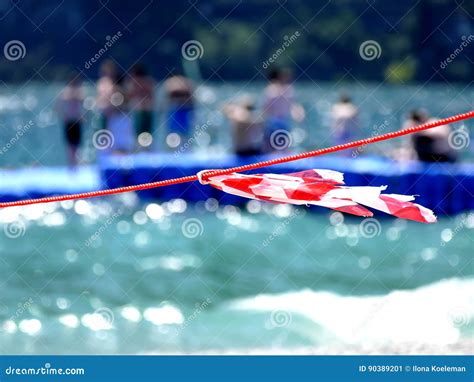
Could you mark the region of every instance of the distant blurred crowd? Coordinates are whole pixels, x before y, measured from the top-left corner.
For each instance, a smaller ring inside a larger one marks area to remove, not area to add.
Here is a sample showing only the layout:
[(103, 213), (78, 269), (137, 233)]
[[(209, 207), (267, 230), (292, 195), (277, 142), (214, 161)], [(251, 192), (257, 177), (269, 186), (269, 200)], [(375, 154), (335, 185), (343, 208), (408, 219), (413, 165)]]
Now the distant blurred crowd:
[[(108, 60), (102, 63), (96, 89), (96, 104), (100, 120), (100, 129), (110, 132), (114, 139), (110, 150), (114, 153), (130, 153), (149, 148), (153, 142), (156, 106), (156, 82), (148, 73), (145, 67), (140, 64), (135, 65), (127, 76), (120, 73), (115, 63)], [(244, 95), (234, 101), (224, 103), (221, 110), (228, 120), (231, 128), (233, 151), (236, 155), (245, 157), (274, 152), (276, 148), (272, 141), (276, 133), (291, 133), (293, 122), (301, 122), (306, 118), (303, 106), (295, 102), (292, 73), (289, 69), (275, 69), (269, 72), (268, 83), (265, 88), (260, 102), (250, 95)], [(163, 83), (162, 89), (165, 95), (163, 108), (166, 118), (166, 143), (171, 147), (176, 147), (192, 135), (195, 124), (195, 111), (196, 105), (193, 81), (180, 74), (172, 73)], [(63, 123), (65, 140), (67, 144), (69, 165), (74, 166), (78, 163), (78, 153), (83, 137), (84, 106), (85, 93), (79, 76), (73, 75), (59, 96), (56, 109)], [(399, 150), (394, 151), (396, 159), (405, 160), (416, 159), (427, 162), (454, 162), (456, 158), (455, 151), (450, 147), (448, 139), (451, 130), (451, 126), (445, 125), (412, 135)], [(331, 111), (331, 128), (330, 135), (333, 144), (339, 144), (362, 138), (361, 125), (358, 108), (347, 94), (342, 94), (338, 102), (333, 105)], [(407, 116), (402, 128), (419, 125), (433, 120), (424, 109), (411, 111)]]

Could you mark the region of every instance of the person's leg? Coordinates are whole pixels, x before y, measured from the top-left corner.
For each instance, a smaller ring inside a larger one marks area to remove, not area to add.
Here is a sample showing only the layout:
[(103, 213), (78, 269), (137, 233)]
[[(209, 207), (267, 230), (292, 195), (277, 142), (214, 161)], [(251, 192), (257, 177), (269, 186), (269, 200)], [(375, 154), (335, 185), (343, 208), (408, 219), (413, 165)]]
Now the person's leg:
[(68, 148), (68, 162), (70, 167), (76, 167), (78, 163), (78, 156), (77, 158), (78, 151), (78, 147), (73, 145), (69, 145)]
[(169, 108), (167, 121), (168, 129), (168, 134), (173, 133), (177, 133), (179, 130), (178, 116), (177, 116), (179, 109), (173, 106)]
[(192, 129), (193, 122), (194, 118), (194, 111), (193, 109), (188, 107), (184, 109), (183, 122), (183, 135), (187, 137), (189, 136)]
[(134, 120), (135, 128), (136, 139), (138, 143), (138, 147), (141, 149), (149, 149), (150, 145), (151, 145), (153, 140), (152, 136), (153, 122), (153, 112), (148, 110), (141, 110), (136, 112)]
[(100, 115), (99, 128), (103, 130), (106, 130), (108, 127), (108, 118), (105, 114), (101, 114), (103, 115)]
[(179, 135), (179, 141), (182, 142), (188, 138), (193, 118), (193, 109), (186, 107), (176, 107), (170, 110), (168, 122), (168, 134), (173, 133)]
[(75, 123), (68, 121), (64, 123), (64, 139), (66, 147), (66, 151), (67, 159), (68, 166), (73, 167), (75, 162), (75, 161), (73, 157), (73, 151), (74, 153), (73, 147), (75, 143), (75, 139), (73, 129), (74, 124)]
[(142, 110), (142, 125), (141, 132), (145, 132), (151, 134), (152, 134), (153, 126), (153, 112), (148, 110), (144, 110), (143, 112)]
[(78, 163), (78, 155), (77, 157), (79, 147), (81, 143), (82, 135), (82, 129), (80, 120), (68, 123), (67, 129), (69, 152), (69, 162), (71, 166), (76, 166)]
[(145, 133), (150, 133), (151, 135), (152, 127), (152, 112), (147, 110), (139, 110), (134, 113), (134, 123), (135, 131), (137, 138), (140, 134)]
[(176, 126), (179, 131), (179, 133), (182, 137), (186, 137), (189, 134), (192, 117), (192, 109), (185, 107), (180, 107), (175, 114), (175, 117), (177, 126)]
[[(265, 124), (264, 135), (264, 152), (269, 153), (288, 148), (283, 146), (285, 146), (285, 142), (289, 143), (291, 142), (290, 133), (290, 125), (284, 120), (280, 118), (268, 118)], [(282, 141), (283, 145), (279, 142)], [(287, 135), (287, 137), (284, 136)]]
[(134, 112), (133, 113), (133, 118), (132, 116), (135, 137), (138, 141), (138, 138), (141, 132), (142, 128), (142, 120), (141, 111), (139, 110)]

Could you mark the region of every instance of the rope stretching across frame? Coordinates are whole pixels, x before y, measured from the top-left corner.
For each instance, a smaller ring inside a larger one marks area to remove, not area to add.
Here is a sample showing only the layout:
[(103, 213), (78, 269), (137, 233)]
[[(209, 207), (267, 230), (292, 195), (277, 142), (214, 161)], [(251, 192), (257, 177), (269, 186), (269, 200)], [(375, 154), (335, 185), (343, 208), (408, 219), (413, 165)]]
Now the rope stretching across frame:
[(100, 190), (90, 192), (62, 195), (33, 199), (29, 199), (0, 203), (0, 208), (65, 201), (89, 198), (143, 190), (189, 182), (199, 181), (205, 184), (209, 178), (215, 176), (247, 171), (308, 158), (319, 156), (382, 141), (388, 140), (444, 125), (472, 118), (474, 117), (474, 110), (465, 113), (434, 121), (405, 129), (347, 143), (335, 146), (268, 160), (251, 164), (224, 169), (202, 171), (195, 175), (169, 179), (160, 181), (110, 189)]

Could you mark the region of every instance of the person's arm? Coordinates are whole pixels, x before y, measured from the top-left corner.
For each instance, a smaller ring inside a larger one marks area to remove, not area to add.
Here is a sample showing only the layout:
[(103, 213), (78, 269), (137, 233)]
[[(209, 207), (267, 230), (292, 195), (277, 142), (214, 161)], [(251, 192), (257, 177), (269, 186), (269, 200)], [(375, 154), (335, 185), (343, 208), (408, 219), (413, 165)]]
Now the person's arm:
[(167, 81), (169, 80), (165, 80), (162, 82), (157, 84), (156, 87), (156, 94), (155, 92), (156, 97), (155, 104), (158, 112), (161, 113), (165, 113), (166, 111), (169, 107), (169, 99), (167, 87)]
[(330, 114), (330, 128), (333, 133), (339, 130), (340, 126), (337, 109), (337, 104), (335, 104), (331, 107)]
[(83, 121), (87, 118), (84, 117), (87, 115), (88, 111), (88, 110), (84, 108), (84, 103), (86, 96), (85, 88), (82, 86), (81, 86), (78, 91), (78, 99), (80, 103), (80, 113), (81, 115), (80, 120)]
[(271, 89), (267, 86), (264, 91), (263, 101), (262, 106), (262, 110), (261, 115), (265, 118), (267, 117), (272, 106), (272, 98), (270, 95)]
[(64, 88), (59, 94), (57, 98), (54, 103), (54, 110), (57, 114), (59, 118), (63, 119), (64, 117), (64, 98), (63, 100), (64, 94)]
[(133, 83), (133, 80), (130, 80), (130, 79), (125, 82), (124, 86), (122, 86), (123, 93), (126, 99), (132, 99), (136, 98), (138, 94), (137, 85), (138, 84)]
[(304, 108), (301, 104), (297, 103), (293, 103), (291, 106), (291, 115), (294, 121), (300, 123), (304, 121), (306, 117), (305, 109)]

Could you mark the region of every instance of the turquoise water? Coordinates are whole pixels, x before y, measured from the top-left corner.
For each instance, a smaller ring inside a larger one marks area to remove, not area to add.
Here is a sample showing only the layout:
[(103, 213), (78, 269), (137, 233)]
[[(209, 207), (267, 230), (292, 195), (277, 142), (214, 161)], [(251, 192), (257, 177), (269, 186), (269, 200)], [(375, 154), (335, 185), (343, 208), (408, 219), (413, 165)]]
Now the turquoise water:
[(243, 351), (253, 349), (315, 347), (353, 344), (367, 347), (401, 343), (446, 345), (472, 338), (474, 313), (472, 246), (474, 216), (467, 214), (441, 219), (438, 224), (426, 225), (378, 216), (376, 220), (349, 218), (339, 213), (312, 213), (305, 209), (251, 202), (244, 208), (219, 205), (214, 199), (193, 206), (180, 199), (162, 203), (143, 204), (129, 194), (118, 199), (98, 201), (83, 201), (0, 211), (1, 295), (0, 308), (0, 353), (133, 353), (156, 352)]
[[(365, 347), (430, 344), (437, 346), (460, 343), (472, 338), (474, 326), (473, 213), (441, 218), (437, 224), (424, 225), (376, 215), (374, 221), (352, 218), (336, 213), (308, 213), (307, 209), (250, 202), (243, 208), (221, 205), (214, 200), (192, 205), (180, 200), (143, 203), (133, 195), (124, 195), (118, 198), (0, 210), (0, 353), (59, 354), (91, 353), (96, 354), (123, 353), (224, 351), (281, 348), (288, 352), (301, 347), (332, 347), (352, 345)], [(29, 85), (24, 88), (3, 88), (0, 94), (1, 142), (9, 141), (21, 127), (32, 121), (32, 125), (16, 143), (0, 156), (0, 167), (19, 167), (31, 165), (61, 165), (65, 163), (61, 131), (51, 105), (60, 86)], [(474, 94), (472, 87), (440, 85), (398, 87), (358, 84), (346, 86), (361, 107), (365, 136), (386, 121), (384, 129), (397, 130), (405, 110), (415, 106), (424, 106), (441, 117), (472, 109)], [(342, 84), (299, 84), (296, 94), (307, 109), (307, 120), (295, 127), (296, 149), (327, 146), (328, 111)], [(229, 148), (227, 125), (216, 110), (222, 101), (244, 90), (257, 94), (263, 86), (239, 84), (220, 86), (209, 85), (199, 90), (199, 123), (209, 121), (209, 128), (193, 150), (219, 153)], [(91, 111), (83, 154), (84, 162), (93, 162), (95, 155), (90, 138), (96, 121)], [(158, 120), (154, 150), (164, 150), (159, 143), (163, 133)], [(369, 149), (377, 152), (385, 151), (388, 146), (381, 144)], [(473, 156), (467, 150), (461, 154), (467, 159)]]
[[(425, 107), (434, 117), (445, 117), (471, 110), (474, 104), (474, 91), (473, 86), (445, 84), (413, 85), (393, 86), (385, 84), (346, 83), (313, 83), (308, 81), (296, 84), (296, 100), (306, 108), (306, 119), (301, 123), (294, 123), (292, 148), (296, 150), (311, 149), (328, 146), (332, 143), (328, 135), (330, 122), (329, 113), (331, 106), (337, 99), (342, 89), (352, 95), (355, 103), (360, 106), (362, 130), (360, 138), (399, 129), (407, 112), (412, 108)], [(27, 165), (62, 165), (66, 163), (66, 155), (62, 139), (63, 135), (61, 126), (54, 111), (55, 98), (61, 89), (61, 84), (45, 85), (30, 84), (25, 86), (7, 86), (0, 88), (0, 149), (23, 129), (24, 134), (15, 144), (0, 155), (0, 167), (15, 167)], [(253, 95), (258, 102), (263, 89), (264, 83), (233, 83), (224, 84), (206, 83), (197, 90), (198, 105), (196, 126), (206, 126), (205, 132), (201, 127), (198, 141), (192, 150), (218, 153), (228, 151), (231, 146), (229, 127), (225, 119), (219, 111), (224, 102), (248, 94)], [(92, 141), (93, 130), (99, 128), (99, 122), (95, 113), (94, 92), (93, 84), (86, 83), (87, 97), (85, 106), (89, 111), (86, 116), (85, 137), (81, 154), (83, 162), (94, 162), (96, 153)], [(155, 139), (151, 150), (159, 151), (166, 150), (164, 143), (165, 129), (164, 114), (158, 112), (155, 116)], [(400, 140), (388, 143), (384, 142), (367, 148), (364, 152), (384, 154), (399, 144)], [(459, 153), (461, 157), (473, 159), (472, 144), (470, 148)], [(158, 90), (157, 110), (162, 110), (161, 94)], [(473, 127), (473, 122), (469, 121), (465, 124)]]

